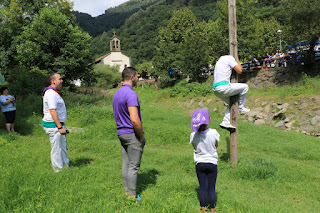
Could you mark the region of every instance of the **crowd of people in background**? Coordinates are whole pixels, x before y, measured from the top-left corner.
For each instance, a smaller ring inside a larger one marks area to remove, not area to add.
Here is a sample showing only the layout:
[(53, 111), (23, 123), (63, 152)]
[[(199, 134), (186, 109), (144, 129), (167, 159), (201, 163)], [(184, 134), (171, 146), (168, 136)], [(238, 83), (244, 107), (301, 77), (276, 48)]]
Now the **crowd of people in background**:
[(280, 67), (287, 67), (287, 61), (290, 60), (290, 56), (288, 53), (284, 53), (283, 51), (278, 50), (275, 54), (274, 52), (271, 56), (268, 52), (267, 55), (263, 57), (262, 66), (263, 69), (268, 68), (272, 68), (277, 66)]
[(264, 56), (253, 58), (251, 61), (242, 63), (243, 68), (248, 71), (251, 70), (256, 70), (272, 68), (279, 67), (287, 67), (294, 64), (298, 64), (304, 65), (303, 60), (300, 55), (292, 55), (279, 50), (275, 53), (270, 54), (268, 53)]

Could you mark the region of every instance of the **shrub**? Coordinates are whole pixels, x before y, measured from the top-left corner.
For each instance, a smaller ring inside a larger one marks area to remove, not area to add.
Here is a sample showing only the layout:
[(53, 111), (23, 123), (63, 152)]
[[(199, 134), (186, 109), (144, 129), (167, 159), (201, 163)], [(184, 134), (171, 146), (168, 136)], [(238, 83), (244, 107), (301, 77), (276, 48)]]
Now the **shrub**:
[(160, 76), (162, 77), (157, 81), (161, 82), (159, 83), (159, 87), (163, 89), (169, 87), (174, 86), (176, 82), (177, 81), (165, 75), (164, 76)]
[(103, 64), (98, 64), (94, 66), (94, 72), (97, 76), (97, 81), (96, 86), (101, 88), (108, 89), (116, 87), (121, 81), (122, 77), (120, 72), (119, 71), (118, 72), (119, 68), (118, 66), (111, 66)]
[(181, 80), (181, 81), (171, 88), (170, 95), (171, 97), (175, 97), (179, 95), (180, 95), (184, 97), (190, 94), (192, 94), (195, 96), (207, 96), (208, 94), (212, 94), (212, 92), (211, 83), (200, 83), (196, 82), (188, 83), (184, 80)]
[(307, 86), (311, 85), (311, 78), (307, 75), (309, 74), (303, 73), (301, 79), (303, 85)]
[(16, 66), (10, 70), (10, 75), (8, 75), (7, 80), (9, 85), (8, 86), (10, 87), (11, 95), (17, 95), (25, 97), (30, 94), (41, 94), (44, 88), (49, 85), (48, 78), (48, 74), (46, 71), (38, 69), (39, 68), (33, 68), (30, 70), (22, 66)]

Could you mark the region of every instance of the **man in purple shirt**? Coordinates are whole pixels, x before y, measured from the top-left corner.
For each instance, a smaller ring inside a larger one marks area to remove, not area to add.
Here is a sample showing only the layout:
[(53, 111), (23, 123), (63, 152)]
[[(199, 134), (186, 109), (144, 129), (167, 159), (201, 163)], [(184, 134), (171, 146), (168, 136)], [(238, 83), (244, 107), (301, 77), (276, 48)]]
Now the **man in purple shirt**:
[(133, 87), (137, 85), (138, 79), (138, 74), (136, 69), (132, 67), (128, 67), (123, 70), (122, 74), (122, 78), (123, 82), (122, 87), (114, 94), (113, 99), (113, 109), (116, 125), (117, 123), (117, 134), (119, 138), (121, 143), (122, 159), (122, 174), (125, 191), (129, 198), (134, 198), (138, 201), (142, 200), (139, 195), (137, 195), (136, 191), (137, 175), (139, 170), (144, 146), (146, 141), (145, 139), (141, 121), (140, 106), (137, 94), (134, 92)]

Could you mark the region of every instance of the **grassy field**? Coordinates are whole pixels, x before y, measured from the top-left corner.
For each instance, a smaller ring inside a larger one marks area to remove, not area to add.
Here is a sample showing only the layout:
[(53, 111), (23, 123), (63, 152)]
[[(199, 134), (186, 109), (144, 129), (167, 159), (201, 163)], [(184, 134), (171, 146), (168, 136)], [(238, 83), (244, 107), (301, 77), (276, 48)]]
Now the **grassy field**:
[[(7, 134), (2, 126), (0, 132), (0, 212), (143, 212), (147, 213), (154, 212), (196, 212), (199, 207), (198, 194), (199, 189), (193, 161), (192, 146), (188, 144), (191, 131), (190, 124), (190, 111), (177, 107), (176, 98), (169, 98), (165, 91), (158, 91), (148, 88), (138, 88), (144, 129), (147, 141), (142, 160), (138, 186), (143, 202), (137, 203), (127, 200), (122, 185), (120, 144), (116, 135), (110, 95), (88, 94), (68, 94), (64, 96), (68, 111), (67, 127), (72, 131), (68, 136), (68, 155), (71, 161), (69, 169), (56, 174), (51, 168), (49, 139), (40, 125), (41, 117), (41, 97), (32, 97), (19, 104), (16, 128), (20, 135)], [(217, 129), (221, 136), (218, 151), (219, 157), (217, 187), (217, 211), (225, 212), (320, 212), (320, 139), (303, 135), (295, 132), (283, 132), (268, 126), (257, 126), (239, 120), (239, 163), (237, 168), (231, 168), (229, 160), (229, 132), (218, 128), (222, 115), (210, 109), (212, 120), (210, 127)], [(259, 92), (253, 91), (248, 98), (256, 96)], [(3, 125), (2, 115), (0, 122)]]

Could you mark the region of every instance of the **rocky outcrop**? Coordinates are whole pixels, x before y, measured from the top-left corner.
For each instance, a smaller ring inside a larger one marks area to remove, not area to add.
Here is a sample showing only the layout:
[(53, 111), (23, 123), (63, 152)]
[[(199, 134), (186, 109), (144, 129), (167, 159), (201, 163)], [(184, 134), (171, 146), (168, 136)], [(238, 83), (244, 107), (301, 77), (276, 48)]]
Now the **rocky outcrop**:
[(256, 88), (256, 89), (273, 87), (287, 85), (285, 84), (290, 84), (300, 78), (301, 72), (294, 72), (294, 71), (282, 68), (273, 68), (271, 69), (267, 69), (259, 71), (243, 72), (244, 73), (240, 76), (239, 82), (245, 82), (252, 88)]
[[(318, 106), (320, 106), (320, 96), (316, 96), (312, 98), (301, 98), (285, 102), (274, 101), (271, 97), (267, 97), (252, 99), (248, 98), (247, 101), (246, 106), (252, 110), (245, 115), (240, 115), (241, 119), (245, 120), (245, 121), (254, 123), (256, 125), (269, 125), (284, 131), (297, 131), (307, 135), (318, 137), (320, 138), (320, 110)], [(196, 98), (182, 102), (178, 97), (178, 105), (189, 110), (191, 114), (195, 108), (208, 108), (217, 113), (224, 114), (226, 105), (219, 99), (215, 97), (209, 99), (203, 98)]]
[(255, 101), (256, 104), (258, 104), (255, 108), (251, 106), (251, 111), (242, 117), (244, 119), (257, 125), (271, 125), (279, 129), (286, 131), (295, 130), (300, 132), (304, 134), (313, 136), (320, 137), (320, 110), (312, 110), (318, 107), (314, 107), (311, 111), (307, 109), (312, 108), (308, 105), (316, 104), (320, 104), (320, 101), (315, 103), (315, 100), (311, 101), (308, 98), (303, 101), (305, 104), (300, 104), (296, 102), (292, 103), (294, 104), (275, 102), (264, 102), (259, 106), (259, 102)]

